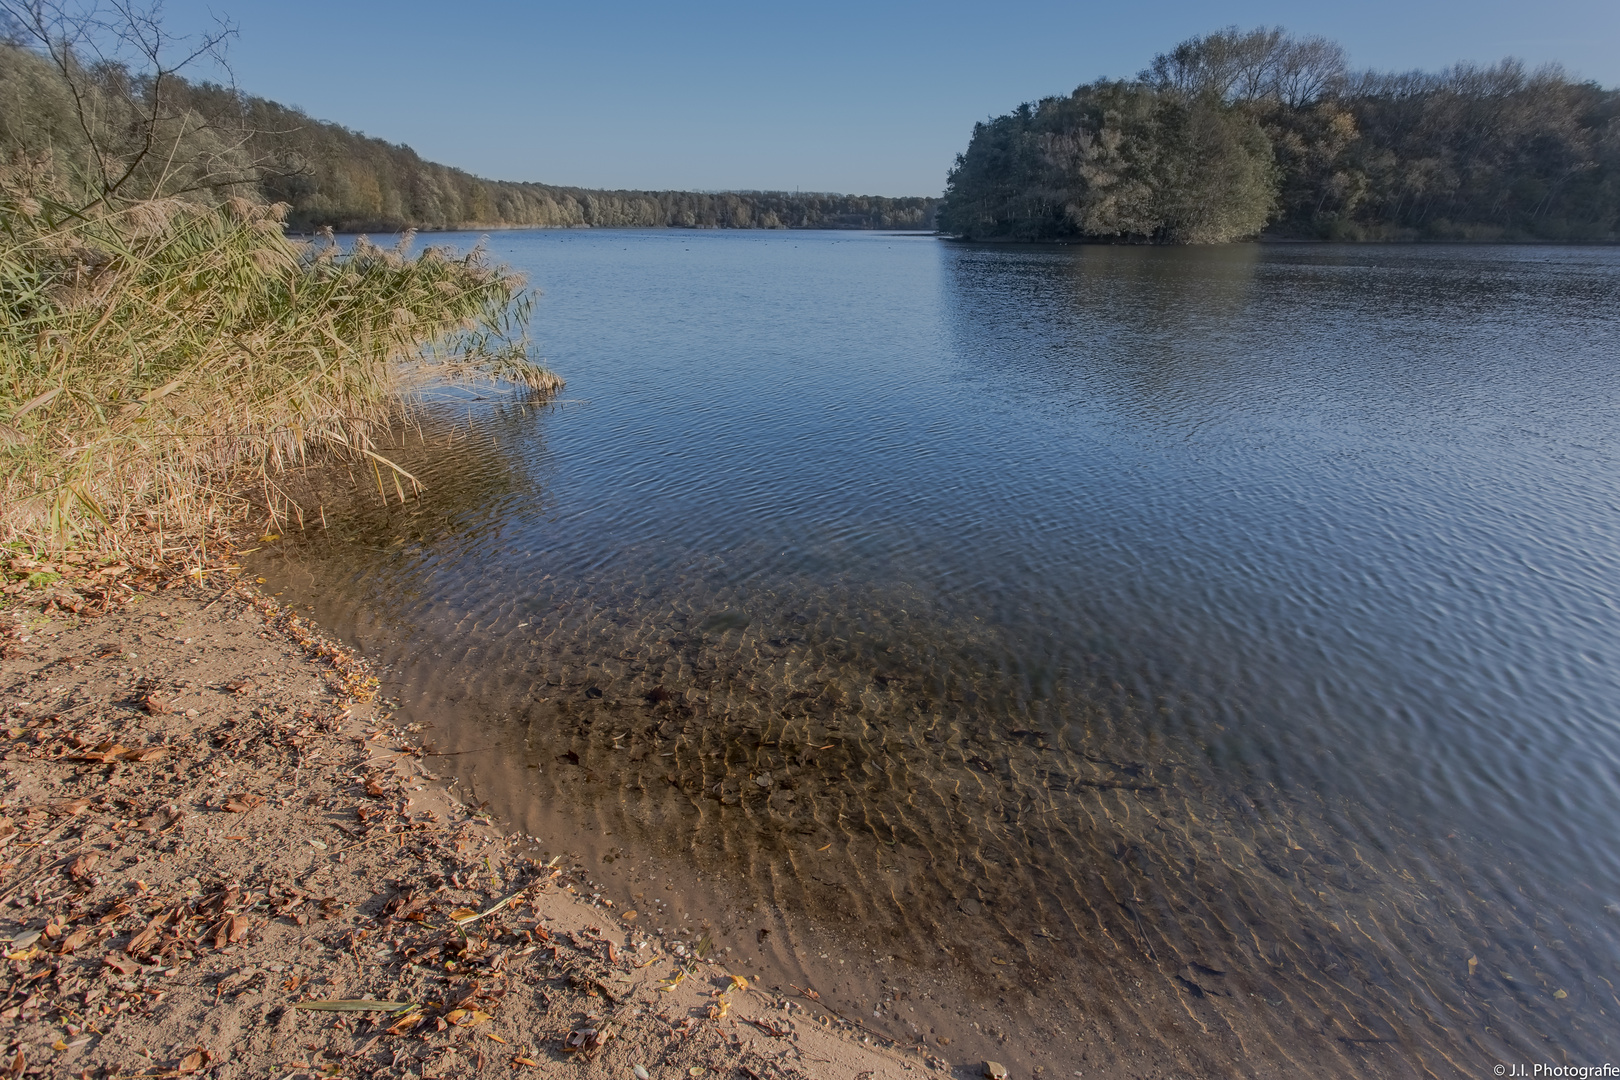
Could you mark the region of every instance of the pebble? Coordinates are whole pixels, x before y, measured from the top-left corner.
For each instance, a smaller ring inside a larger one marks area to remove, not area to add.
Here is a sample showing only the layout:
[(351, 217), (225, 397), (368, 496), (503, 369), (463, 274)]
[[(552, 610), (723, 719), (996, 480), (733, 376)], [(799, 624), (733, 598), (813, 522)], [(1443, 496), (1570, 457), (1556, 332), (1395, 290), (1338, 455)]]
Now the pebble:
[(1009, 1074), (1005, 1066), (995, 1061), (985, 1060), (983, 1064), (984, 1076), (992, 1080), (1007, 1080)]
[(632, 1071), (637, 1080), (650, 1080), (650, 1075), (647, 1069), (639, 1063), (633, 1066)]
[(978, 916), (982, 911), (983, 906), (978, 900), (971, 898), (965, 898), (959, 902), (959, 907), (962, 912), (970, 916)]

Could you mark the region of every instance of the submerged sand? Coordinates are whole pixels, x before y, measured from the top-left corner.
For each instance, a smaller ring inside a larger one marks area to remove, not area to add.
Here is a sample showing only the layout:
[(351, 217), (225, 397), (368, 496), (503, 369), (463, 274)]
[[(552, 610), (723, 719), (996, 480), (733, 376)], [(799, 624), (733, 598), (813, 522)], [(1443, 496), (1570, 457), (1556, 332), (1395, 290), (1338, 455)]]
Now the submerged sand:
[(544, 1075), (877, 1078), (951, 1069), (940, 1057), (887, 1043), (795, 988), (790, 996), (737, 979), (705, 944), (667, 941), (601, 893), (583, 864), (538, 852), (569, 848), (568, 839), (515, 836), (438, 783), (433, 761), (371, 696), (375, 685), (362, 663), (270, 600), (218, 574), (172, 579), (108, 560), (90, 560), (68, 583), (10, 590), (0, 621), (0, 698), (6, 739), (0, 767), (0, 938), (6, 942), (0, 1032), (10, 1076), (414, 1077)]

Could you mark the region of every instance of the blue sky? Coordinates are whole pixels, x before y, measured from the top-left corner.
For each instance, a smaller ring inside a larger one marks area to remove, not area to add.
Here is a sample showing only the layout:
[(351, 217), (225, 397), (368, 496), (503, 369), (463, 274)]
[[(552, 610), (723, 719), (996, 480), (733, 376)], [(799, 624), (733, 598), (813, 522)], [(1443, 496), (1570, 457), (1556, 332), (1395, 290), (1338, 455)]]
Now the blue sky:
[(230, 58), (241, 87), (485, 176), (597, 187), (820, 190), (881, 194), (936, 194), (975, 121), (1101, 76), (1128, 76), (1182, 38), (1227, 25), (1281, 24), (1297, 33), (1326, 35), (1345, 45), (1355, 66), (1400, 69), (1516, 55), (1534, 64), (1554, 60), (1607, 86), (1620, 85), (1620, 1), (1544, 0), (1535, 5), (1487, 0), (1367, 0), (1355, 5), (1173, 2), (1145, 5), (1007, 0), (995, 4), (843, 2), (767, 5), (724, 2), (602, 4), (465, 0), (456, 4), (403, 0), (279, 0), (275, 3), (170, 0), (165, 19), (174, 31), (202, 27), (214, 12), (230, 15), (241, 27)]

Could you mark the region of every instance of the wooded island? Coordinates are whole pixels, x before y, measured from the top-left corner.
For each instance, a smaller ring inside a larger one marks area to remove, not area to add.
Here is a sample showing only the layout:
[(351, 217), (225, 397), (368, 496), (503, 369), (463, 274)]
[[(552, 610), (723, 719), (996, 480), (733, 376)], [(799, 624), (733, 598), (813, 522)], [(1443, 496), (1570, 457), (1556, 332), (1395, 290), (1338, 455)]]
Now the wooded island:
[(1513, 240), (1610, 241), (1620, 239), (1620, 92), (1569, 77), (1557, 66), (1530, 70), (1514, 59), (1487, 66), (1461, 64), (1436, 72), (1353, 72), (1341, 47), (1320, 37), (1298, 38), (1278, 28), (1228, 29), (1181, 43), (1131, 80), (1099, 80), (975, 125), (969, 145), (950, 172), (938, 227), (963, 239), (1208, 243), (1256, 237), (1329, 240)]

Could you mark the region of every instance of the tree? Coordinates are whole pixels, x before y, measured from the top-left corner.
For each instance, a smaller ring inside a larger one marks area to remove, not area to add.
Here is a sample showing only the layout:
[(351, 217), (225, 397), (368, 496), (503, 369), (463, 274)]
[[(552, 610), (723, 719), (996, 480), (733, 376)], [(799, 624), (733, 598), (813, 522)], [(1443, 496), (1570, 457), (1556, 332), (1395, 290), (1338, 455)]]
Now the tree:
[(1254, 118), (1208, 92), (1195, 96), (1159, 89), (1142, 82), (1104, 81), (1080, 87), (1066, 98), (1051, 98), (975, 128), (974, 139), (949, 176), (940, 228), (971, 238), (1124, 240), (1169, 243), (1210, 243), (1255, 235), (1264, 224), (1276, 198), (1270, 146)]
[[(78, 213), (102, 203), (222, 192), (256, 183), (259, 174), (245, 152), (247, 131), (229, 115), (206, 116), (189, 106), (182, 70), (207, 59), (224, 68), (224, 49), (236, 30), (226, 22), (195, 38), (176, 37), (164, 30), (157, 7), (143, 8), (124, 0), (0, 0), (7, 45), (3, 45), (6, 89), (40, 96), (34, 102), (11, 97), (5, 103), (12, 151), (55, 160), (81, 204)], [(55, 78), (28, 67), (42, 60)]]

